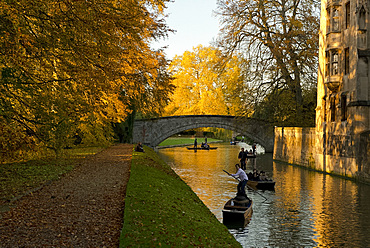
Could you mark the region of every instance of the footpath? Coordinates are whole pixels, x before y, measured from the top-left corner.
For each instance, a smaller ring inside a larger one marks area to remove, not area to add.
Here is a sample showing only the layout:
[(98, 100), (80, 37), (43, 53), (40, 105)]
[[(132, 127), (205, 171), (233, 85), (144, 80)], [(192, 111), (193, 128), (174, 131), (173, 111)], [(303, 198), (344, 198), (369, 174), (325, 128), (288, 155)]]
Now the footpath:
[(21, 198), (11, 210), (2, 214), (0, 221), (0, 248), (17, 247), (119, 247), (120, 232), (122, 227), (126, 188), (129, 179), (133, 145), (129, 144), (117, 144), (85, 160), (82, 164), (66, 175), (37, 191)]

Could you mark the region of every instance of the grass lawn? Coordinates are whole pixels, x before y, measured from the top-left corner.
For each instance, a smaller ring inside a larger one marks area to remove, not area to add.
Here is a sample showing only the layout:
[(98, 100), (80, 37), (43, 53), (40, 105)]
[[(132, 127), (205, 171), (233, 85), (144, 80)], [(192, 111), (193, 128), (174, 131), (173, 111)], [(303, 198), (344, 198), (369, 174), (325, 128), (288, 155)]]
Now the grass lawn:
[(181, 180), (167, 164), (162, 161), (152, 149), (145, 147), (145, 153), (133, 152), (130, 180), (127, 187), (125, 202), (124, 223), (121, 235), (120, 243), (120, 247), (240, 247), (240, 245), (228, 231), (226, 227), (221, 223), (217, 219), (191, 189), (190, 187)]
[[(164, 146), (181, 145), (190, 145), (194, 144), (194, 138), (188, 137), (170, 137), (158, 145), (160, 146)], [(210, 142), (219, 141), (221, 140), (211, 138), (207, 138), (207, 142), (209, 143)], [(203, 141), (204, 143), (204, 138), (197, 138), (197, 142), (199, 146)]]
[(78, 160), (81, 160), (87, 156), (94, 154), (105, 148), (99, 147), (89, 147), (87, 148), (83, 148), (69, 149), (65, 151), (65, 157), (61, 159), (53, 159), (47, 158), (40, 160), (33, 160), (22, 162), (3, 164), (0, 165), (0, 205), (4, 204), (12, 200), (13, 198), (21, 195), (32, 189), (36, 188), (51, 180), (54, 180), (58, 178), (62, 175), (72, 170), (77, 163), (78, 165)]

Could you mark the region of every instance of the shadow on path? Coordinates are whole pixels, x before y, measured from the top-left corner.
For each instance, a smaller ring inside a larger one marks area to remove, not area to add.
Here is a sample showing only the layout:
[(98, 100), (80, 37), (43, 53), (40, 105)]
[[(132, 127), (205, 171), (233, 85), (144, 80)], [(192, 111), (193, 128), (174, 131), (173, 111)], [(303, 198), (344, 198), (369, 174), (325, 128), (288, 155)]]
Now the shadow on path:
[(18, 200), (16, 207), (3, 214), (0, 220), (0, 247), (119, 247), (119, 238), (123, 220), (124, 200), (126, 191), (126, 187), (129, 177), (133, 148), (132, 144), (117, 144), (83, 161), (82, 165), (77, 167), (57, 181), (53, 182), (37, 191)]

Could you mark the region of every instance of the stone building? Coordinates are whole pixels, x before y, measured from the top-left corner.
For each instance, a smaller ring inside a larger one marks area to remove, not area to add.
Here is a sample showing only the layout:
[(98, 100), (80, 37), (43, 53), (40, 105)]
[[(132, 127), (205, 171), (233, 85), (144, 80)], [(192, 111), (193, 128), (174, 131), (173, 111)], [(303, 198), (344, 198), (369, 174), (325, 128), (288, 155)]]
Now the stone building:
[[(318, 170), (355, 178), (364, 181), (370, 182), (370, 86), (369, 77), (370, 43), (370, 0), (322, 0), (321, 5), (318, 83), (318, 94), (316, 114), (316, 127), (311, 129), (299, 128), (275, 128), (275, 137), (274, 158), (276, 159), (311, 167)], [(293, 151), (289, 146), (300, 144), (303, 148), (299, 151)]]

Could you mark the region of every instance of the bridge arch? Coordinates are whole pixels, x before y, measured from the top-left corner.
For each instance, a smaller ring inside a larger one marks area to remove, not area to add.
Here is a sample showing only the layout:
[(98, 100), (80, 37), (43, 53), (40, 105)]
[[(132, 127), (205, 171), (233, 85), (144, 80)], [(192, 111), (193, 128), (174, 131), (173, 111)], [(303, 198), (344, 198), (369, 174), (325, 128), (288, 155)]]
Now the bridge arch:
[(251, 118), (222, 115), (185, 115), (181, 116), (172, 116), (159, 118), (135, 120), (133, 128), (133, 143), (141, 142), (144, 144), (154, 148), (167, 138), (179, 132), (195, 128), (206, 127), (213, 127), (226, 129), (234, 131), (252, 139), (264, 147), (266, 152), (272, 152), (273, 150), (274, 139), (273, 126), (268, 122)]

